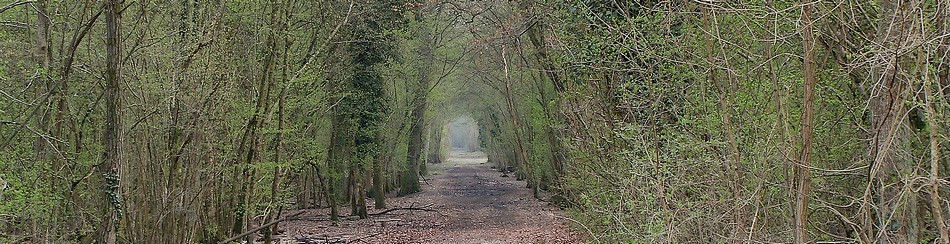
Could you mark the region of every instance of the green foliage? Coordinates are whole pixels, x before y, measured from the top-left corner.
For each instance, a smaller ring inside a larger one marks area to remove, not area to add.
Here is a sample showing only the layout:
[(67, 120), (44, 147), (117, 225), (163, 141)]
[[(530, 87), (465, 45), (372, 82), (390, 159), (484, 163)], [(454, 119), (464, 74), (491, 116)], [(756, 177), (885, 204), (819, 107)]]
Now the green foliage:
[[(692, 242), (716, 243), (729, 238), (746, 242), (789, 242), (795, 168), (802, 146), (803, 79), (800, 3), (792, 1), (652, 1), (544, 0), (449, 2), (412, 0), (326, 1), (316, 4), (303, 1), (183, 1), (179, 4), (129, 4), (122, 17), (121, 163), (119, 175), (99, 175), (104, 114), (100, 80), (104, 69), (102, 29), (92, 18), (96, 2), (49, 1), (54, 27), (49, 30), (50, 68), (42, 68), (36, 57), (36, 8), (17, 7), (0, 13), (0, 92), (0, 242), (20, 240), (35, 231), (46, 238), (28, 242), (76, 242), (99, 228), (95, 213), (111, 207), (123, 211), (119, 237), (126, 243), (215, 242), (270, 218), (278, 209), (322, 207), (325, 201), (345, 205), (366, 191), (347, 191), (349, 181), (365, 187), (378, 183), (387, 192), (401, 184), (400, 173), (409, 172), (410, 125), (422, 124), (422, 157), (445, 157), (446, 125), (457, 118), (473, 118), (480, 127), (479, 140), (491, 163), (506, 171), (509, 167), (538, 194), (566, 207), (574, 220), (590, 230), (592, 242), (619, 243)], [(877, 36), (886, 20), (886, 7), (873, 2), (845, 1), (833, 6), (815, 1), (818, 69), (810, 201), (807, 210), (809, 236), (815, 241), (869, 241), (878, 237), (860, 237), (875, 228), (887, 238), (900, 235), (889, 229), (916, 228), (921, 238), (936, 238), (935, 221), (926, 207), (930, 186), (950, 169), (946, 139), (949, 104), (940, 92), (923, 95), (921, 78), (934, 78), (947, 68), (937, 53), (946, 47), (932, 0), (904, 9), (922, 17), (904, 20), (915, 30), (894, 53)], [(886, 55), (896, 55), (901, 104), (895, 168), (881, 167), (882, 176), (872, 175), (874, 150), (873, 101), (882, 90), (875, 78)], [(874, 204), (888, 186), (899, 191), (902, 219), (880, 226), (885, 208)], [(929, 128), (937, 129), (938, 170), (931, 180)], [(935, 114), (923, 113), (924, 95), (935, 95)], [(425, 104), (423, 118), (411, 118), (416, 104)], [(113, 195), (105, 196), (99, 179), (106, 179)], [(375, 173), (385, 182), (358, 182)], [(93, 23), (86, 36), (78, 35), (86, 23)], [(926, 124), (926, 115), (935, 116), (936, 124)]]

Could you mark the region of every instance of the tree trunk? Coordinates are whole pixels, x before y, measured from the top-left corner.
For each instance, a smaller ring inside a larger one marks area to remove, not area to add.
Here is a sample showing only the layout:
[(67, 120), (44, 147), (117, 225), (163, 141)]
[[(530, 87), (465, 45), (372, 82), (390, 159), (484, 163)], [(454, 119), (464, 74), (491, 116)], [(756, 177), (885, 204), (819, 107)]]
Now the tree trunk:
[[(47, 12), (48, 4), (47, 0), (39, 0), (34, 5), (36, 9), (37, 16), (36, 31), (36, 44), (35, 57), (36, 61), (39, 65), (39, 74), (34, 84), (36, 88), (35, 96), (38, 101), (44, 101), (43, 97), (46, 96), (45, 101), (52, 101), (56, 100), (56, 94), (60, 93), (60, 88), (55, 88), (51, 78), (52, 72), (50, 64), (51, 59), (48, 40), (50, 20)], [(36, 162), (43, 164), (50, 163), (50, 173), (45, 174), (54, 193), (60, 194), (64, 197), (67, 197), (60, 179), (57, 175), (63, 175), (59, 172), (63, 165), (62, 159), (52, 157), (51, 150), (58, 150), (51, 144), (52, 140), (49, 140), (43, 136), (37, 136), (33, 144)], [(51, 131), (49, 115), (52, 108), (46, 102), (36, 105), (41, 107), (40, 115), (36, 117), (36, 129), (43, 134), (58, 138), (62, 137), (59, 129), (61, 124), (63, 112), (60, 109), (54, 122), (56, 128)], [(53, 209), (51, 212), (57, 215), (61, 214), (58, 209)], [(40, 233), (34, 232), (34, 238), (38, 239)], [(52, 205), (58, 208), (60, 205)], [(68, 206), (68, 202), (63, 204)]]
[[(950, 45), (950, 37), (947, 36), (948, 32), (948, 26), (945, 22), (947, 16), (950, 11), (947, 1), (937, 1), (937, 7), (935, 11), (935, 25), (938, 32), (939, 40), (939, 44), (937, 50), (938, 57), (940, 57), (940, 62), (936, 63), (937, 71), (937, 83), (938, 87), (937, 91), (942, 93), (943, 97), (950, 97), (950, 62), (947, 62), (948, 45)], [(950, 102), (948, 98), (946, 102)]]
[(425, 144), (425, 148), (422, 153), (426, 153), (425, 159), (420, 161), (420, 175), (428, 175), (427, 164), (440, 164), (443, 160), (442, 152), (444, 148), (443, 147), (447, 142), (443, 141), (443, 133), (445, 129), (440, 118), (433, 118), (428, 124), (427, 128), (428, 134)]
[(356, 190), (357, 188), (356, 201), (358, 206), (355, 213), (362, 219), (367, 219), (369, 215), (368, 214), (366, 199), (365, 192), (366, 194), (366, 172), (364, 167), (360, 166)]
[[(794, 165), (790, 162), (791, 148), (791, 141), (788, 117), (786, 110), (786, 100), (789, 95), (788, 89), (783, 87), (778, 77), (774, 52), (777, 44), (777, 38), (770, 38), (767, 50), (768, 66), (768, 74), (773, 86), (773, 90), (772, 94), (776, 115), (774, 129), (780, 131), (780, 140), (777, 142), (778, 146), (778, 152), (774, 155), (775, 159), (782, 165), (782, 170), (786, 175), (785, 183), (788, 190), (790, 189), (788, 197), (789, 201), (789, 205), (793, 209), (797, 201), (792, 201), (795, 197), (791, 189), (795, 189), (793, 177)], [(777, 29), (777, 23), (767, 25), (770, 33), (774, 33)], [(794, 221), (785, 222), (790, 229), (794, 229)], [(770, 0), (767, 4), (773, 8), (773, 2)], [(783, 219), (795, 219), (793, 217)], [(765, 179), (765, 177), (760, 177), (760, 179)], [(764, 220), (768, 221), (768, 217)]]
[(934, 102), (932, 90), (929, 78), (926, 78), (928, 83), (925, 87), (925, 92), (928, 96), (926, 100), (926, 104), (928, 117), (930, 155), (931, 159), (930, 166), (930, 183), (931, 188), (930, 195), (931, 211), (936, 224), (937, 231), (940, 237), (940, 243), (950, 243), (950, 235), (948, 235), (948, 228), (943, 214), (945, 210), (942, 206), (942, 199), (940, 196), (940, 186), (941, 186), (939, 173), (940, 165), (939, 167), (940, 152), (938, 135), (938, 129), (939, 125), (935, 118), (938, 116), (933, 107)]
[(103, 162), (97, 167), (102, 179), (102, 188), (103, 192), (99, 217), (100, 221), (97, 232), (97, 243), (111, 244), (116, 243), (119, 224), (121, 216), (121, 194), (119, 190), (119, 177), (117, 168), (122, 164), (120, 148), (120, 128), (121, 124), (119, 115), (120, 99), (120, 83), (121, 76), (120, 47), (121, 43), (119, 31), (120, 25), (120, 13), (118, 0), (107, 0), (104, 6), (105, 10), (106, 34), (105, 38), (106, 46), (106, 66), (104, 100), (106, 105), (105, 112), (105, 123), (102, 140), (103, 150)]
[[(262, 132), (265, 121), (265, 115), (270, 114), (271, 102), (271, 93), (275, 85), (273, 73), (277, 56), (277, 42), (275, 33), (270, 33), (266, 39), (263, 61), (263, 66), (259, 77), (258, 94), (254, 112), (248, 120), (247, 125), (238, 148), (238, 153), (241, 158), (239, 162), (242, 167), (234, 172), (237, 191), (233, 193), (236, 199), (232, 214), (234, 214), (232, 223), (231, 234), (241, 233), (247, 227), (249, 216), (247, 216), (249, 195), (253, 190), (255, 185), (253, 179), (257, 172), (251, 165), (257, 156), (261, 142)], [(282, 28), (282, 24), (278, 19), (280, 8), (273, 3), (270, 15), (270, 22), (274, 32), (279, 32), (278, 28)]]
[[(385, 187), (384, 170), (386, 162), (389, 162), (386, 158), (389, 153), (383, 154), (378, 154), (374, 163), (372, 167), (372, 182), (373, 186), (372, 191), (372, 196), (374, 200), (374, 209), (386, 209), (385, 196), (386, 191)], [(387, 146), (382, 149), (386, 151)], [(382, 139), (379, 141), (383, 141)]]
[[(408, 150), (408, 156), (401, 183), (399, 195), (402, 196), (421, 191), (421, 188), (419, 183), (420, 165), (422, 163), (421, 156), (423, 152), (423, 139), (425, 112), (426, 105), (424, 96), (420, 94), (416, 94), (416, 103), (410, 116), (410, 128)], [(422, 92), (418, 90), (416, 92)]]
[[(343, 116), (339, 108), (334, 108), (333, 117), (331, 121), (331, 140), (329, 144), (327, 163), (327, 174), (324, 175), (324, 181), (326, 196), (331, 208), (331, 219), (335, 221), (339, 219), (339, 214), (336, 189), (336, 172), (344, 165), (348, 161), (343, 159), (347, 156), (343, 151), (346, 146), (346, 127)], [(320, 175), (319, 171), (317, 174)]]
[(730, 110), (731, 108), (730, 102), (731, 98), (730, 93), (717, 76), (716, 60), (714, 54), (712, 41), (717, 37), (712, 36), (715, 32), (718, 36), (718, 31), (714, 30), (713, 24), (710, 20), (710, 9), (703, 8), (704, 16), (703, 21), (706, 28), (707, 35), (705, 40), (705, 44), (707, 63), (709, 71), (707, 78), (708, 82), (714, 84), (718, 91), (718, 96), (720, 111), (722, 119), (722, 126), (725, 132), (727, 142), (729, 146), (728, 152), (725, 156), (727, 161), (724, 166), (728, 171), (733, 179), (731, 188), (732, 200), (736, 203), (732, 212), (734, 221), (736, 225), (733, 238), (733, 242), (740, 242), (743, 238), (745, 230), (745, 219), (742, 208), (742, 190), (744, 186), (740, 171), (741, 161), (740, 154), (734, 131)]
[[(913, 3), (902, 1), (895, 3), (890, 0), (882, 0), (880, 5), (883, 12), (878, 32), (878, 42), (883, 49), (878, 52), (876, 59), (884, 61), (874, 67), (872, 73), (874, 78), (870, 92), (870, 131), (872, 135), (869, 151), (872, 157), (869, 184), (865, 193), (866, 203), (863, 209), (867, 238), (872, 241), (915, 243), (917, 227), (909, 225), (911, 217), (905, 211), (916, 207), (916, 201), (907, 201), (901, 192), (904, 186), (900, 170), (913, 171), (913, 165), (898, 154), (906, 149), (908, 132), (904, 121), (906, 110), (905, 101), (908, 94), (906, 81), (899, 75), (902, 56), (898, 55), (898, 50), (902, 49), (910, 24), (904, 22), (909, 16)], [(871, 204), (877, 205), (871, 210)], [(884, 236), (879, 236), (879, 231)]]
[[(286, 86), (284, 86), (278, 96), (277, 107), (277, 131), (273, 147), (273, 161), (276, 165), (273, 171), (273, 177), (270, 192), (272, 205), (279, 205), (279, 190), (281, 179), (280, 163), (281, 158), (280, 156), (283, 136), (284, 122), (284, 102), (286, 94)], [(275, 223), (272, 228), (265, 229), (263, 233), (265, 239), (264, 242), (268, 244), (272, 243), (272, 234), (277, 232), (279, 223)], [(287, 51), (285, 48), (284, 53), (284, 67), (281, 80), (287, 82), (286, 67), (286, 57)], [(279, 210), (276, 214), (271, 211), (265, 219), (265, 222), (275, 220), (279, 217)]]
[[(419, 183), (419, 176), (421, 173), (420, 165), (426, 163), (422, 161), (422, 153), (424, 153), (424, 140), (427, 103), (430, 84), (430, 71), (434, 56), (434, 52), (432, 45), (432, 37), (428, 27), (421, 27), (415, 35), (422, 40), (420, 45), (416, 50), (419, 55), (421, 63), (418, 68), (418, 79), (415, 84), (411, 85), (411, 91), (413, 96), (410, 101), (410, 105), (413, 106), (409, 119), (410, 125), (407, 158), (406, 164), (403, 173), (399, 195), (402, 196), (421, 191)], [(418, 11), (415, 16), (416, 20), (425, 23), (423, 16), (422, 11)]]
[(518, 118), (519, 114), (517, 113), (512, 92), (512, 86), (509, 71), (509, 66), (507, 58), (507, 53), (505, 47), (502, 47), (502, 53), (501, 53), (504, 65), (505, 80), (505, 94), (509, 117), (511, 124), (513, 134), (514, 132), (515, 142), (517, 147), (516, 162), (515, 161), (516, 167), (523, 167), (527, 159), (525, 148), (522, 137), (521, 130), (522, 129)]
[[(559, 177), (565, 173), (564, 168), (564, 164), (567, 160), (563, 147), (558, 138), (562, 137), (557, 127), (563, 124), (564, 118), (556, 111), (560, 106), (560, 96), (564, 89), (560, 76), (556, 70), (552, 60), (549, 58), (543, 32), (544, 22), (538, 18), (531, 26), (527, 33), (531, 43), (534, 47), (537, 61), (543, 69), (540, 71), (541, 75), (539, 78), (540, 83), (538, 89), (542, 100), (541, 105), (544, 112), (547, 117), (552, 123), (545, 128), (547, 138), (552, 156), (551, 163), (554, 172), (552, 181), (556, 184), (560, 184)], [(554, 88), (554, 97), (550, 96), (547, 88), (543, 81), (546, 76)], [(538, 8), (533, 1), (529, 1), (530, 8)]]
[[(47, 12), (47, 1), (41, 0), (35, 3), (37, 13), (35, 58), (40, 70), (37, 81), (33, 84), (36, 86), (36, 97), (38, 101), (52, 101), (52, 93), (55, 92), (50, 81), (51, 73), (48, 37), (50, 21)], [(42, 136), (37, 136), (34, 142), (34, 149), (37, 161), (45, 163), (49, 158), (48, 150), (50, 142)], [(49, 107), (46, 102), (37, 105), (42, 107), (40, 113), (36, 118), (36, 126), (39, 131), (45, 135), (49, 130)], [(59, 169), (58, 165), (53, 165), (52, 169)], [(45, 95), (49, 99), (42, 99)], [(54, 164), (60, 160), (53, 160)]]
[(815, 55), (814, 53), (815, 45), (813, 29), (813, 22), (811, 19), (811, 5), (807, 0), (803, 0), (802, 15), (802, 32), (804, 56), (803, 64), (804, 68), (804, 93), (802, 113), (802, 123), (801, 140), (802, 146), (799, 158), (799, 163), (796, 167), (797, 197), (795, 202), (794, 215), (795, 221), (793, 233), (796, 243), (808, 243), (806, 228), (809, 192), (810, 182), (810, 173), (809, 168), (812, 158), (812, 143), (814, 131), (814, 91), (817, 83)]
[[(921, 55), (919, 67), (922, 72), (921, 76), (923, 80), (924, 104), (923, 104), (926, 114), (930, 154), (930, 175), (928, 184), (930, 185), (930, 197), (931, 211), (939, 238), (939, 243), (950, 244), (950, 235), (943, 215), (944, 211), (940, 194), (940, 157), (940, 124), (936, 121), (940, 116), (936, 111), (934, 104), (939, 102), (936, 98), (933, 87), (933, 81), (930, 76), (929, 66), (928, 64), (929, 54), (927, 55)], [(937, 55), (943, 55), (941, 52)], [(927, 53), (923, 50), (922, 53)], [(938, 90), (937, 93), (942, 92)]]
[(331, 208), (330, 219), (333, 221), (339, 221), (339, 212), (338, 207), (337, 200), (335, 196), (335, 190), (333, 186), (324, 174), (322, 174), (319, 168), (313, 165), (314, 172), (317, 179), (322, 187), (321, 192), (323, 192), (326, 199)]

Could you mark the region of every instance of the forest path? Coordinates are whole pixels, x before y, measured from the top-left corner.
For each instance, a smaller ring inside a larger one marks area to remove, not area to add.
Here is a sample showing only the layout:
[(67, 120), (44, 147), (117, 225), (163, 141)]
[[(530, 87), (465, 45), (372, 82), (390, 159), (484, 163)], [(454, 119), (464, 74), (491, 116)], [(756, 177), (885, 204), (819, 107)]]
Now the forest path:
[[(326, 219), (327, 209), (308, 210), (296, 220), (281, 223), (281, 243), (577, 243), (582, 242), (581, 237), (569, 227), (562, 210), (534, 198), (524, 181), (516, 181), (514, 177), (502, 177), (500, 173), (490, 168), (484, 153), (465, 153), (455, 152), (444, 164), (428, 165), (432, 174), (427, 177), (428, 184), (423, 183), (423, 192), (403, 197), (388, 199), (389, 208), (419, 208), (431, 210), (398, 210), (361, 220), (345, 220), (336, 225)], [(370, 209), (371, 214), (383, 211)]]

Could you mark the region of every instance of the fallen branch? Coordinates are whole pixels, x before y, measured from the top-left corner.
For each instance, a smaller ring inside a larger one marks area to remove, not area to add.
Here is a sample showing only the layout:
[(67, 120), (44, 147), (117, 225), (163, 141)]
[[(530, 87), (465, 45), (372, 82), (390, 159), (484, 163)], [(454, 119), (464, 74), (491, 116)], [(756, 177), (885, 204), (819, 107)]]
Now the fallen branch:
[(400, 222), (403, 220), (401, 219), (377, 219), (379, 220), (374, 220), (374, 222), (380, 224), (380, 227), (386, 227), (387, 223), (392, 222), (396, 222), (397, 226), (399, 221)]
[(351, 243), (358, 241), (362, 243), (368, 243), (363, 239), (366, 239), (374, 237), (382, 234), (386, 232), (379, 232), (373, 234), (360, 237), (347, 241)]
[(284, 217), (263, 225), (240, 234), (232, 237), (226, 240), (219, 242), (219, 244), (223, 244), (231, 242), (237, 240), (246, 236), (252, 234), (269, 227), (278, 223), (299, 215), (305, 212), (306, 211), (300, 211), (300, 212), (286, 216)]
[(428, 185), (432, 186), (431, 185), (430, 183), (429, 183), (425, 177), (425, 176), (420, 174), (420, 176), (425, 184)]
[(414, 210), (418, 211), (435, 212), (439, 213), (438, 211), (433, 209), (429, 208), (435, 204), (430, 204), (420, 207), (412, 207), (411, 205), (408, 207), (392, 208), (385, 210), (381, 212), (369, 214), (370, 215), (374, 216), (386, 214), (394, 211), (401, 210), (408, 210), (412, 211)]
[(374, 220), (374, 222), (382, 223), (389, 222), (393, 222), (404, 221), (401, 219), (376, 219), (378, 220)]
[(589, 228), (584, 224), (578, 221), (571, 218), (559, 216), (555, 214), (549, 214), (550, 216), (567, 220), (574, 222), (574, 223), (579, 225), (585, 229), (588, 233), (590, 238), (596, 238), (592, 230)]

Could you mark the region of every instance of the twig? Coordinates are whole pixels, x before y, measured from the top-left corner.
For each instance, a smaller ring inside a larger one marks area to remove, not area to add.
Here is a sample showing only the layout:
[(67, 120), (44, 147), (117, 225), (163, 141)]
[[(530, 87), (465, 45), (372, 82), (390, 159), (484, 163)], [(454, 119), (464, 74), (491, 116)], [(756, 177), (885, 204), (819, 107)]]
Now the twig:
[[(0, 25), (4, 26), (8, 26), (13, 28), (17, 28), (24, 29), (28, 28), (26, 23), (13, 21), (0, 21)], [(1, 79), (4, 81), (6, 81), (6, 79)]]
[(33, 3), (36, 1), (19, 1), (21, 2), (16, 2), (8, 4), (2, 7), (0, 7), (0, 13), (1, 13), (12, 8), (20, 5)]

